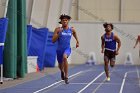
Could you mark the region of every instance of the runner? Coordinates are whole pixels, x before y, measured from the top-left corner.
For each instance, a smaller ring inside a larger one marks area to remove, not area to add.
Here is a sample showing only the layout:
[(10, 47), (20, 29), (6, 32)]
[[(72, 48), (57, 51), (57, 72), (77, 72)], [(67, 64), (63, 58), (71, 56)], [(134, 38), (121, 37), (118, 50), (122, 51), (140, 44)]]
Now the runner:
[[(121, 46), (121, 42), (118, 36), (116, 35), (112, 32), (113, 28), (113, 27), (112, 23), (104, 23), (103, 26), (105, 29), (105, 35), (104, 33), (101, 37), (102, 44), (101, 45), (101, 49), (102, 47), (101, 53), (104, 53), (104, 67), (107, 79), (105, 80), (110, 81), (109, 69), (108, 65), (110, 61), (110, 66), (113, 67), (115, 66), (115, 56), (119, 54), (119, 50)], [(117, 50), (116, 47), (116, 41), (118, 44)]]
[(72, 34), (73, 35), (76, 41), (76, 48), (79, 47), (79, 43), (77, 35), (75, 29), (73, 27), (69, 27), (68, 24), (71, 19), (71, 17), (67, 15), (63, 14), (65, 15), (61, 15), (59, 19), (62, 20), (58, 23), (62, 24), (62, 27), (57, 27), (54, 32), (54, 34), (52, 40), (54, 42), (58, 41), (57, 55), (57, 59), (59, 64), (59, 68), (61, 72), (61, 79), (66, 81), (64, 82), (67, 84), (69, 84), (68, 79), (68, 64), (67, 59), (71, 53), (71, 49), (70, 44)]

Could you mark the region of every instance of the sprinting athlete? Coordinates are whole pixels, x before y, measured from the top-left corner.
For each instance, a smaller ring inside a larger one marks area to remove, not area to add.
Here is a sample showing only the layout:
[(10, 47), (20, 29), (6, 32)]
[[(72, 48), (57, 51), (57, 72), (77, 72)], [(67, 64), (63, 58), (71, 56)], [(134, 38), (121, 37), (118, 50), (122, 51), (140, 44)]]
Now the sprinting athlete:
[(79, 43), (77, 35), (75, 29), (73, 27), (69, 27), (69, 25), (68, 24), (71, 19), (71, 17), (67, 15), (63, 14), (65, 15), (61, 15), (59, 19), (62, 20), (58, 23), (62, 24), (62, 27), (57, 27), (54, 32), (54, 34), (52, 40), (54, 42), (58, 41), (57, 55), (57, 59), (59, 64), (59, 68), (61, 72), (61, 79), (66, 81), (64, 82), (67, 84), (69, 84), (68, 79), (68, 64), (67, 59), (71, 53), (71, 49), (70, 44), (72, 34), (73, 35), (76, 41), (76, 48), (79, 47)]
[[(102, 44), (101, 42), (101, 49), (102, 47), (101, 53), (104, 53), (104, 68), (106, 75), (107, 78), (105, 79), (108, 81), (110, 81), (109, 69), (108, 65), (110, 61), (110, 66), (113, 67), (115, 66), (115, 56), (119, 54), (119, 50), (121, 46), (121, 42), (118, 36), (116, 35), (112, 32), (113, 28), (113, 25), (110, 23), (104, 23), (103, 26), (105, 29), (105, 35), (104, 33), (101, 37)], [(116, 47), (116, 43), (118, 43), (117, 49)]]

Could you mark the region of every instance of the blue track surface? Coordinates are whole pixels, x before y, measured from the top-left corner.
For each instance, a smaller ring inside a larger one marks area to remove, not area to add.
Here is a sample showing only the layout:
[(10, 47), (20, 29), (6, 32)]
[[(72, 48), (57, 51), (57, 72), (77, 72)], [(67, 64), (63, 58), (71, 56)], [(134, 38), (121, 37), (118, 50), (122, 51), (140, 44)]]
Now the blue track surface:
[(0, 93), (140, 93), (140, 66), (118, 65), (117, 64), (115, 68), (110, 68), (111, 81), (109, 82), (108, 82), (105, 80), (106, 78), (103, 65), (97, 65), (91, 66), (85, 65), (81, 65), (70, 69), (69, 72), (69, 80), (70, 84), (65, 84), (64, 81), (60, 80), (60, 73), (57, 73), (53, 75), (47, 75), (41, 79), (35, 80), (18, 85), (13, 87), (0, 90)]

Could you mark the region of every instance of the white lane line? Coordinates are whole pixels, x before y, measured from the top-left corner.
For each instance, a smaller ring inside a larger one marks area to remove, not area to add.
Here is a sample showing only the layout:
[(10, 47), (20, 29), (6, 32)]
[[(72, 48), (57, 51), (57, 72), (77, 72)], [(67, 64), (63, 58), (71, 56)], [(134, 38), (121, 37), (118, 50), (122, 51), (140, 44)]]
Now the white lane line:
[[(46, 87), (32, 93), (38, 93), (42, 91), (51, 87), (57, 84), (62, 82), (64, 80), (60, 80), (60, 81), (54, 83)], [(82, 73), (84, 71), (79, 71), (81, 72), (77, 72), (77, 73), (70, 76), (69, 77), (69, 78), (73, 77)]]
[(120, 91), (119, 93), (122, 93), (125, 82), (127, 76), (127, 72), (126, 72), (123, 79)]
[(106, 78), (102, 81), (104, 82), (101, 82), (98, 86), (92, 93), (96, 93), (97, 90), (103, 85), (106, 80)]
[[(91, 71), (97, 71), (92, 69), (85, 70), (80, 73), (86, 73)], [(63, 84), (62, 83), (60, 83), (55, 86), (53, 88), (50, 88), (53, 89), (58, 87)], [(78, 75), (75, 76), (70, 78), (69, 81), (77, 77)], [(43, 93), (46, 93), (47, 91), (50, 91), (50, 89), (49, 90), (46, 90)], [(69, 84), (70, 85), (71, 83)], [(41, 93), (42, 93), (42, 92)]]
[(128, 73), (137, 72), (135, 71), (129, 71), (125, 73), (122, 84), (120, 90), (120, 92), (118, 93), (122, 93), (123, 91), (124, 86), (126, 78)]
[(76, 93), (81, 93), (82, 92), (94, 82), (101, 76), (104, 74), (104, 71), (101, 73), (94, 79), (90, 82), (87, 84), (89, 85), (87, 85), (82, 89), (78, 92)]
[[(106, 85), (121, 85), (121, 83), (106, 83), (102, 82), (100, 83), (92, 83), (92, 85), (98, 84), (97, 85), (104, 83)], [(70, 85), (87, 85), (89, 83), (70, 83)], [(129, 85), (133, 85), (131, 84), (126, 84)]]
[(140, 78), (139, 71), (136, 65), (137, 74), (139, 83), (139, 88), (140, 86)]
[[(104, 84), (105, 84), (106, 78), (94, 89), (95, 90), (91, 93), (96, 93), (97, 90)], [(113, 69), (110, 74), (111, 77), (112, 71), (113, 73), (115, 69)], [(116, 69), (116, 71), (117, 71), (117, 70)]]

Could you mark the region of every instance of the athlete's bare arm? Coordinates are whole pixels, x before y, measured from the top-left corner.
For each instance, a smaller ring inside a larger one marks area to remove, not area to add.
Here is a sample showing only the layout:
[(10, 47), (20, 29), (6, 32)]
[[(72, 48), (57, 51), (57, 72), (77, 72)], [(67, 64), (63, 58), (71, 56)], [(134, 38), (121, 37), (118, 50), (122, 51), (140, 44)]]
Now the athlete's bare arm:
[(119, 37), (116, 35), (114, 35), (114, 38), (118, 44), (116, 52), (116, 56), (117, 55), (119, 54), (119, 50), (121, 46), (121, 42)]
[(140, 36), (138, 36), (138, 37), (135, 44), (134, 48), (137, 48), (135, 47), (139, 44), (137, 43), (140, 43)]
[(76, 31), (72, 26), (72, 33), (76, 41), (76, 48), (79, 47), (79, 42)]
[(59, 37), (60, 28), (58, 28), (60, 27), (56, 28), (53, 35), (52, 42), (55, 43)]
[(102, 48), (101, 53), (104, 53), (104, 49), (105, 45), (104, 37), (102, 35), (101, 38), (101, 50)]

